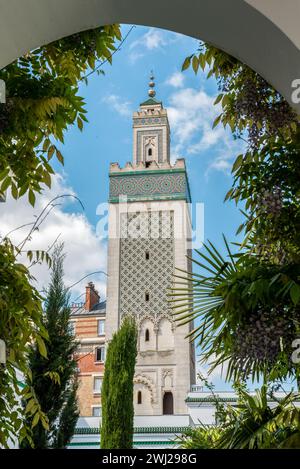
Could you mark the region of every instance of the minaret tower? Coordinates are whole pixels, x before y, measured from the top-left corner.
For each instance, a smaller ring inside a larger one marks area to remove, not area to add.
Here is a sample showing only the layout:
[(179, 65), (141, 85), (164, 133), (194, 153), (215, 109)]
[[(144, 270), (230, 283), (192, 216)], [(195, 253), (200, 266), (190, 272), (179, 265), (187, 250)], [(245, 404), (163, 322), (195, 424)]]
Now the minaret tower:
[(179, 326), (174, 322), (167, 295), (169, 289), (174, 282), (175, 267), (185, 270), (190, 268), (187, 257), (190, 248), (191, 226), (189, 208), (190, 194), (184, 158), (177, 161), (172, 166), (170, 162), (170, 130), (167, 113), (161, 102), (156, 99), (154, 77), (151, 73), (147, 100), (141, 103), (138, 111), (133, 113), (133, 161), (120, 168), (118, 163), (112, 163), (110, 169), (108, 271), (106, 329), (108, 341), (119, 327), (123, 317), (128, 314), (135, 317), (139, 329), (138, 344), (138, 355), (134, 380), (135, 384), (134, 397), (136, 415), (188, 414), (185, 399), (195, 379), (194, 347), (186, 337), (190, 329), (189, 325)]

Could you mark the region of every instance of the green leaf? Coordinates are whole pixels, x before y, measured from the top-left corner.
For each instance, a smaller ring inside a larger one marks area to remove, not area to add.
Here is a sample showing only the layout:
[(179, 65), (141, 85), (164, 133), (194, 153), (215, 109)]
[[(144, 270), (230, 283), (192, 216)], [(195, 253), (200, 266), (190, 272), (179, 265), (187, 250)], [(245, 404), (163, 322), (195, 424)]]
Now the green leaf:
[(230, 99), (228, 95), (226, 94), (225, 94), (222, 99), (222, 105), (223, 107), (229, 104), (230, 103)]
[(64, 160), (63, 156), (59, 150), (57, 148), (56, 151), (56, 156), (59, 162), (63, 165), (64, 165)]
[(43, 150), (44, 152), (47, 151), (48, 148), (51, 143), (50, 139), (47, 137), (44, 141), (43, 146)]
[(192, 61), (192, 67), (194, 71), (195, 74), (197, 74), (199, 67), (200, 63), (199, 65), (199, 61), (198, 59), (194, 54)]
[(49, 161), (52, 157), (56, 148), (54, 145), (51, 145), (48, 150), (47, 156), (48, 160)]
[(298, 284), (294, 283), (290, 290), (290, 296), (295, 306), (296, 305), (299, 303), (300, 297), (300, 286)]
[(192, 57), (194, 56), (192, 55), (188, 57), (184, 60), (182, 67), (182, 71), (186, 70), (190, 66)]
[(78, 127), (82, 132), (83, 129), (83, 123), (82, 119), (78, 117), (77, 119), (77, 123)]
[(32, 425), (32, 429), (33, 428), (36, 426), (39, 421), (39, 417), (40, 417), (38, 412), (36, 412), (36, 414), (34, 416), (32, 423), (31, 427)]
[(36, 198), (34, 193), (31, 188), (28, 193), (28, 198), (31, 205), (34, 206), (35, 204), (35, 202)]
[(239, 154), (234, 163), (232, 168), (232, 172), (236, 172), (236, 170), (240, 167), (243, 162), (243, 154)]
[(11, 183), (11, 177), (9, 176), (7, 176), (2, 183), (1, 187), (1, 191), (0, 192), (3, 193), (5, 192)]
[(213, 129), (218, 125), (222, 117), (222, 114), (220, 115), (214, 120), (212, 128)]
[(214, 102), (214, 105), (216, 105), (222, 100), (223, 96), (222, 92), (221, 94), (219, 94)]
[(51, 177), (48, 171), (44, 171), (44, 174), (43, 179), (45, 183), (47, 186), (47, 187), (51, 188)]
[(38, 346), (39, 351), (41, 355), (45, 358), (47, 358), (47, 351), (45, 343), (43, 339), (39, 336), (36, 337), (36, 338)]
[(18, 190), (16, 185), (12, 182), (11, 188), (11, 192), (14, 199), (16, 200), (18, 197)]
[(199, 62), (201, 67), (204, 72), (206, 64), (206, 59), (204, 54), (199, 54)]

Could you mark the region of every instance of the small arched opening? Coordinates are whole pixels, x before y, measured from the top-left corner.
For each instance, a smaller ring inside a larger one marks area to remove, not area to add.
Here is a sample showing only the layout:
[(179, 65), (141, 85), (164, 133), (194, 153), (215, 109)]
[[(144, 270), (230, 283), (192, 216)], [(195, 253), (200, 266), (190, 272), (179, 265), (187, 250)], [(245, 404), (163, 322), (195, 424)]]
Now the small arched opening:
[(137, 404), (142, 404), (142, 392), (140, 391), (138, 391), (137, 396)]
[(163, 398), (163, 415), (170, 415), (174, 414), (174, 409), (173, 396), (172, 392), (165, 392)]
[(149, 342), (150, 340), (150, 334), (149, 329), (146, 329), (145, 332), (145, 342)]

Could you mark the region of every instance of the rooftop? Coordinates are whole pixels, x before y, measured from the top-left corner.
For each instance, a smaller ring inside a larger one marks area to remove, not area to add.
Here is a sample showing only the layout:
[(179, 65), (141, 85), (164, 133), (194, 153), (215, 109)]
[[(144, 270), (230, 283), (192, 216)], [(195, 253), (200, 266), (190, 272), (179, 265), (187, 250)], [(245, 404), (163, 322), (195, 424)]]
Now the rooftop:
[(86, 309), (85, 304), (86, 303), (76, 303), (72, 304), (71, 309), (71, 316), (88, 316), (102, 314), (106, 314), (106, 301), (102, 301), (94, 305), (91, 310)]

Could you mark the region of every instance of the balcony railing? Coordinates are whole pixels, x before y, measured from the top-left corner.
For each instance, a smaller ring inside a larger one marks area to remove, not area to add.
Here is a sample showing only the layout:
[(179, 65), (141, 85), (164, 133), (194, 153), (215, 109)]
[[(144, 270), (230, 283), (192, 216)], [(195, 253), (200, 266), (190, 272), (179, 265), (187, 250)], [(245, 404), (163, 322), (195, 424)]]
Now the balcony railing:
[(199, 385), (194, 385), (196, 384), (192, 385), (191, 386), (191, 392), (202, 392), (203, 390), (203, 386)]

